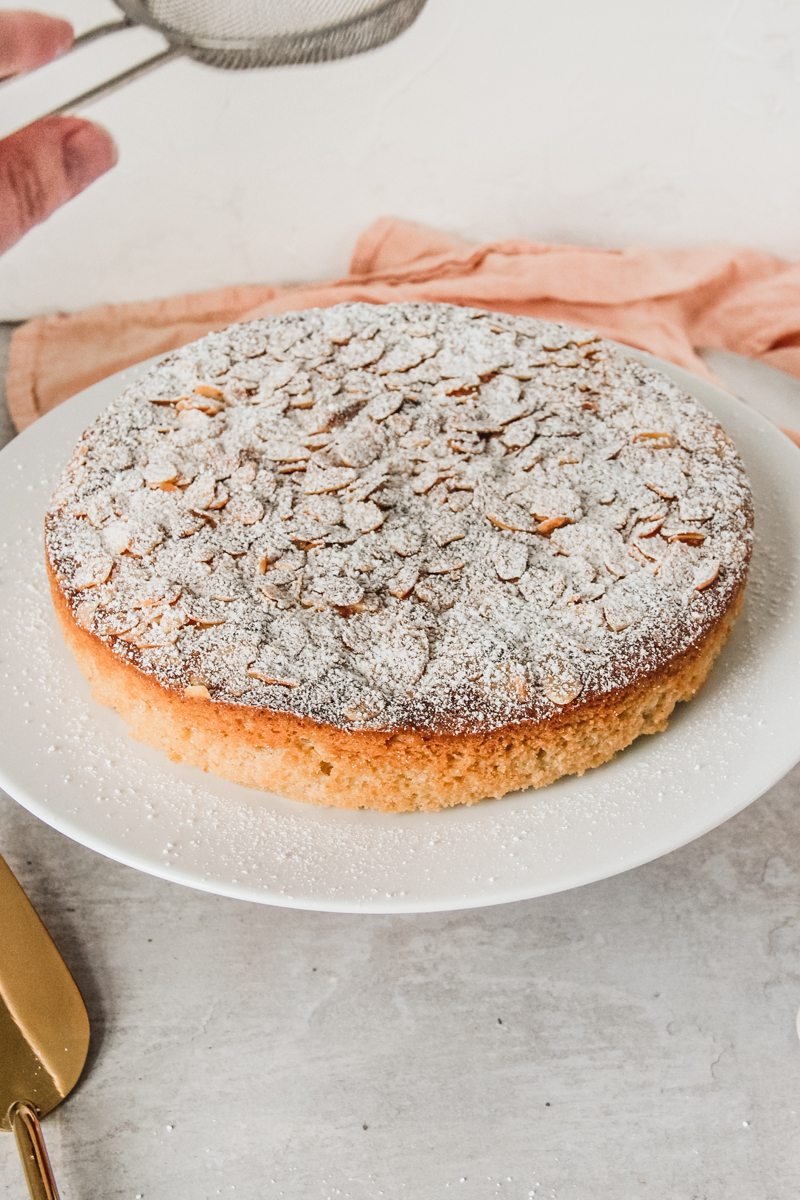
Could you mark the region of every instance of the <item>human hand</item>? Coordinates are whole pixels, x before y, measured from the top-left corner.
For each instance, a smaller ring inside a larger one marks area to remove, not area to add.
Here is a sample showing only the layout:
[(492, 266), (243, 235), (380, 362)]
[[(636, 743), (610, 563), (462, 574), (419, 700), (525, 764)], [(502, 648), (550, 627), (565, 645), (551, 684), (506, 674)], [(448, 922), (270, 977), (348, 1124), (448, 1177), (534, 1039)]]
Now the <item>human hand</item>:
[[(0, 140), (0, 253), (4, 252), (34, 226), (47, 218), (60, 206), (83, 190), (116, 163), (116, 148), (108, 132), (92, 122), (73, 116), (46, 117)], [(26, 11), (0, 11), (0, 77), (24, 73), (48, 62), (67, 50), (73, 42), (73, 29), (67, 21)]]

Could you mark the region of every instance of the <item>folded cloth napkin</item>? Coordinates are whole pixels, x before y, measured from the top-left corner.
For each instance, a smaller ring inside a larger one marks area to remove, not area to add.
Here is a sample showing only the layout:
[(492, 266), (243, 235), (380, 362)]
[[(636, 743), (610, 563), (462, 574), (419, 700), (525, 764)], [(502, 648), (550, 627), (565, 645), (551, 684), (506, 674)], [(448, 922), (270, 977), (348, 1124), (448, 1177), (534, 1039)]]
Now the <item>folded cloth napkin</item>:
[(375, 302), (410, 300), (446, 302), (556, 319), (589, 328), (708, 376), (696, 348), (726, 348), (762, 360), (800, 377), (800, 266), (758, 251), (725, 247), (684, 250), (607, 250), (513, 240), (479, 245), (406, 221), (385, 217), (371, 226), (357, 240), (348, 276), (331, 282), (288, 287), (240, 286), (146, 302), (99, 306), (79, 313), (40, 316), (21, 326), (13, 335), (6, 386), (9, 409), (18, 430), (85, 386), (144, 358), (167, 351), (237, 320), (351, 300)]

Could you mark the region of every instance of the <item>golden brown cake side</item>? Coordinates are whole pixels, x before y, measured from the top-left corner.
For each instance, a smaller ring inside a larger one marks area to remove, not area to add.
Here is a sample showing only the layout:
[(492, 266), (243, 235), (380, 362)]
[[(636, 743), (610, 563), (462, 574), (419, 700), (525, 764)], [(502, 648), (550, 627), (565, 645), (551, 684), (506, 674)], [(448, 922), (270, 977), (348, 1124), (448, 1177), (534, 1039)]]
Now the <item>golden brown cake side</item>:
[(642, 734), (663, 731), (676, 704), (693, 696), (704, 682), (731, 629), (743, 602), (743, 583), (730, 606), (704, 638), (666, 666), (595, 701), (569, 708), (542, 722), (523, 722), (486, 732), (453, 735), (413, 730), (348, 731), (287, 713), (214, 702), (202, 696), (169, 689), (117, 655), (98, 638), (77, 623), (50, 570), (53, 600), (64, 635), (99, 702), (118, 710), (135, 737), (166, 752), (175, 761), (188, 763), (238, 783), (325, 805), (393, 811), (434, 810), (500, 796), (519, 788), (544, 786), (567, 774), (580, 774), (607, 761)]

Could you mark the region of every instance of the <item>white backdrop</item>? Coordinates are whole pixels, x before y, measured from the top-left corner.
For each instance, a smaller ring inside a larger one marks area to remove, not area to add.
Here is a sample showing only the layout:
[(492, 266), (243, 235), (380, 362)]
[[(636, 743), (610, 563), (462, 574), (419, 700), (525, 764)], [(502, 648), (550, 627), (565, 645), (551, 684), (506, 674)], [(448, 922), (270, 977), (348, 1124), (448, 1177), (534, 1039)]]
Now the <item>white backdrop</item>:
[[(0, 319), (112, 300), (140, 298), (231, 282), (301, 280), (341, 273), (358, 230), (382, 213), (395, 213), (477, 237), (523, 236), (603, 244), (741, 241), (790, 256), (800, 252), (800, 6), (793, 0), (575, 0), (562, 5), (531, 0), (431, 0), (415, 26), (396, 42), (368, 56), (337, 64), (234, 74), (177, 61), (87, 109), (113, 131), (121, 150), (116, 170), (0, 260)], [(151, 32), (137, 31), (101, 43), (0, 93), (0, 132), (8, 132), (46, 104), (161, 45)], [(81, 29), (116, 12), (109, 0), (47, 0), (46, 9), (70, 16)]]

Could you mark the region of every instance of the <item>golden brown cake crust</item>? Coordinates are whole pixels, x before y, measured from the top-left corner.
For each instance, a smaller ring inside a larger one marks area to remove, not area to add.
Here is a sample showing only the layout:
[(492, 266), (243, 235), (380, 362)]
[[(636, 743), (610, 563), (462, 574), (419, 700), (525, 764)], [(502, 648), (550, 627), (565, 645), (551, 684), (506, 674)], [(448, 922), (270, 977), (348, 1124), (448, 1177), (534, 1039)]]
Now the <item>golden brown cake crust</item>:
[(703, 684), (733, 625), (743, 600), (744, 587), (704, 641), (635, 684), (542, 722), (524, 722), (488, 732), (456, 735), (405, 730), (384, 731), (347, 731), (290, 714), (217, 703), (167, 688), (115, 654), (94, 635), (78, 625), (50, 570), (52, 598), (64, 635), (99, 702), (119, 711), (133, 736), (166, 752), (173, 761), (185, 762), (238, 783), (314, 803), (350, 809), (365, 808), (393, 812), (439, 809), (501, 796), (518, 788), (542, 787), (567, 774), (580, 774), (605, 762), (640, 736), (664, 730), (676, 703), (690, 699)]

